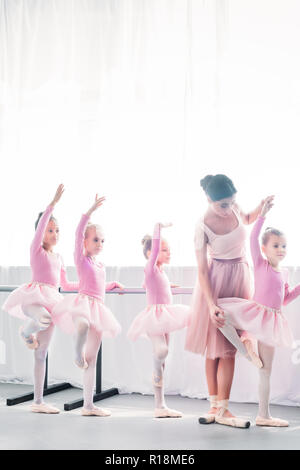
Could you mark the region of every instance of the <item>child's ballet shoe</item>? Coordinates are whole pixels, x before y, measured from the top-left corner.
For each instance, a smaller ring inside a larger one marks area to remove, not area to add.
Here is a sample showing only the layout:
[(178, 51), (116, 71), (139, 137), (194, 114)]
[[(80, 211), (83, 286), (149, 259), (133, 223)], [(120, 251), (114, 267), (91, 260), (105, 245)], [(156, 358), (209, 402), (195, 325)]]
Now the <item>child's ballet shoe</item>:
[(155, 408), (154, 413), (154, 417), (157, 418), (178, 418), (182, 417), (182, 413), (178, 411), (172, 409), (166, 408)]
[(84, 416), (95, 416), (106, 417), (111, 415), (111, 413), (109, 410), (101, 408), (96, 407), (90, 410), (83, 408), (81, 411), (81, 415)]
[(250, 360), (253, 364), (255, 366), (258, 368), (262, 368), (263, 366), (263, 364), (261, 360), (254, 350), (253, 347), (252, 343), (250, 340), (246, 340), (245, 342), (244, 340), (244, 345), (247, 351), (248, 355), (248, 360)]
[(273, 417), (267, 418), (263, 418), (259, 416), (258, 416), (255, 421), (256, 426), (262, 426), (281, 427), (285, 427), (289, 426), (289, 422), (285, 420), (277, 418), (271, 418)]
[(38, 348), (39, 344), (39, 343), (35, 336), (32, 335), (32, 334), (28, 337), (25, 336), (23, 332), (23, 326), (21, 326), (19, 330), (19, 332), (20, 336), (25, 343), (28, 348), (33, 350)]
[(84, 361), (82, 365), (76, 358), (74, 361), (74, 362), (76, 366), (82, 369), (86, 369), (88, 368), (88, 364), (86, 360), (84, 358)]
[(163, 379), (162, 375), (161, 377), (154, 374), (153, 375), (153, 379), (152, 377), (153, 385), (157, 387), (162, 387), (163, 385)]
[(30, 405), (30, 409), (32, 412), (39, 413), (52, 414), (56, 414), (60, 413), (60, 410), (53, 406), (45, 403), (38, 404), (32, 403), (34, 404)]
[(250, 421), (237, 417), (225, 417), (224, 414), (228, 408), (228, 400), (222, 400), (218, 402), (218, 411), (216, 415), (215, 416), (215, 422), (219, 424), (240, 428), (249, 428), (250, 426)]
[[(210, 424), (215, 422), (215, 416), (217, 411), (216, 411), (212, 413), (205, 413), (200, 416), (198, 420), (200, 424)], [(217, 408), (218, 403), (217, 399), (217, 395), (210, 395), (209, 398), (210, 404), (210, 408), (212, 409)]]
[(202, 415), (201, 415), (198, 420), (200, 424), (211, 424), (215, 422), (215, 413), (206, 413)]

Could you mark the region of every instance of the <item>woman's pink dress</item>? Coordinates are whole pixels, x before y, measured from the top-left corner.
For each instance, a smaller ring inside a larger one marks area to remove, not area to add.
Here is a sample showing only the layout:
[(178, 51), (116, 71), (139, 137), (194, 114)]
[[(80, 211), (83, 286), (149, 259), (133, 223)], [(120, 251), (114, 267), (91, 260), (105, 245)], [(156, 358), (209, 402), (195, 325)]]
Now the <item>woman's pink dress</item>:
[(145, 268), (145, 282), (147, 302), (147, 307), (135, 317), (127, 333), (130, 340), (135, 340), (140, 336), (160, 336), (185, 327), (187, 326), (190, 318), (188, 306), (177, 304), (172, 304), (172, 294), (169, 280), (165, 272), (156, 265), (160, 249), (160, 224), (156, 224), (154, 230), (152, 245), (151, 254)]
[(47, 251), (43, 248), (43, 241), (45, 232), (53, 210), (53, 207), (49, 205), (41, 217), (38, 224), (30, 249), (30, 262), (32, 270), (32, 281), (19, 287), (10, 293), (3, 305), (2, 308), (10, 314), (23, 319), (29, 319), (24, 314), (22, 308), (33, 304), (45, 307), (51, 315), (55, 305), (64, 298), (58, 291), (59, 285), (65, 290), (73, 291), (78, 289), (78, 283), (68, 282), (66, 275), (66, 271), (61, 257), (58, 253), (54, 253)]
[(287, 321), (281, 310), (282, 305), (286, 305), (300, 295), (300, 284), (290, 291), (288, 283), (288, 273), (286, 268), (279, 272), (273, 269), (267, 260), (262, 256), (259, 244), (259, 235), (265, 219), (259, 216), (253, 228), (250, 239), (251, 247), (251, 253), (254, 265), (255, 292), (252, 300), (245, 300), (237, 298), (218, 299), (218, 305), (224, 310), (227, 320), (235, 327), (241, 329), (245, 329), (258, 340), (271, 346), (280, 346), (291, 347), (293, 342), (293, 336)]
[[(238, 212), (234, 211), (236, 216), (238, 225), (233, 231), (223, 235), (218, 235), (211, 231), (204, 223), (203, 217), (197, 222), (194, 241), (196, 250), (201, 250), (205, 243), (205, 234), (209, 240), (207, 244), (209, 256), (209, 276), (213, 297), (216, 305), (218, 305), (218, 299), (225, 297), (237, 297), (245, 299), (249, 299), (251, 295), (249, 266), (245, 258), (245, 251), (246, 231), (243, 225)], [(193, 293), (191, 304), (191, 322), (187, 330), (185, 349), (192, 352), (204, 355), (210, 359), (233, 357), (236, 352), (235, 348), (222, 334), (213, 324), (210, 318), (208, 306), (197, 276), (196, 284)]]

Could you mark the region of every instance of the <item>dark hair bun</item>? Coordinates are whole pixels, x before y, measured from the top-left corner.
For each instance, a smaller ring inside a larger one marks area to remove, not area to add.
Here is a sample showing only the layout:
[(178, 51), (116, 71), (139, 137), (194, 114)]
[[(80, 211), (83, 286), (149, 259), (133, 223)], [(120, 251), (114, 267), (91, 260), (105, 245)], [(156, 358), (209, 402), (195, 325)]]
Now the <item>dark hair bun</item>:
[(200, 185), (201, 185), (205, 192), (210, 198), (213, 201), (218, 201), (223, 199), (232, 197), (237, 191), (233, 184), (232, 180), (225, 175), (221, 174), (213, 175), (208, 175), (200, 181)]
[(200, 181), (200, 185), (206, 193), (206, 190), (209, 184), (213, 178), (213, 176), (211, 175), (207, 175), (202, 179)]

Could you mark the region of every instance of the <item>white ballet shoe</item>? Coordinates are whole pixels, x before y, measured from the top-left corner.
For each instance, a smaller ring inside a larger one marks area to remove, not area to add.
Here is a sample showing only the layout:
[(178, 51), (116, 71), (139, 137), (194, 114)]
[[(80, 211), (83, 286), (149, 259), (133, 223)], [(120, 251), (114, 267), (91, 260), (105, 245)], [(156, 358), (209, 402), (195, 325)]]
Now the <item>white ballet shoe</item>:
[(111, 415), (111, 413), (109, 410), (101, 408), (96, 407), (92, 409), (91, 410), (83, 408), (81, 411), (81, 415), (84, 416), (95, 416), (106, 417)]
[(32, 403), (34, 404), (30, 405), (30, 409), (32, 412), (39, 413), (52, 414), (56, 414), (60, 413), (60, 410), (57, 408), (51, 405), (44, 403), (38, 404)]
[(261, 360), (254, 350), (253, 347), (252, 343), (250, 340), (246, 340), (245, 342), (244, 340), (244, 345), (247, 351), (248, 355), (247, 359), (251, 362), (258, 368), (262, 368), (263, 366), (263, 364)]
[(261, 426), (280, 427), (287, 427), (289, 426), (289, 422), (285, 420), (277, 418), (269, 417), (271, 418), (263, 418), (259, 416), (258, 416), (255, 421), (256, 426)]
[(76, 359), (74, 361), (75, 365), (81, 369), (86, 369), (88, 368), (88, 364), (86, 360), (85, 361), (85, 357), (83, 360), (83, 364)]
[(224, 416), (225, 413), (228, 408), (228, 400), (220, 400), (218, 403), (218, 411), (216, 415), (215, 416), (215, 422), (219, 424), (240, 428), (249, 428), (251, 424), (249, 420), (246, 420), (242, 418), (236, 417), (228, 417)]
[(32, 350), (37, 349), (39, 345), (39, 343), (35, 336), (31, 334), (30, 336), (26, 337), (23, 332), (23, 327), (22, 325), (19, 329), (19, 334), (22, 339), (25, 343), (28, 348)]
[(182, 413), (178, 411), (172, 409), (166, 408), (155, 408), (154, 413), (154, 417), (157, 418), (178, 418), (182, 417)]

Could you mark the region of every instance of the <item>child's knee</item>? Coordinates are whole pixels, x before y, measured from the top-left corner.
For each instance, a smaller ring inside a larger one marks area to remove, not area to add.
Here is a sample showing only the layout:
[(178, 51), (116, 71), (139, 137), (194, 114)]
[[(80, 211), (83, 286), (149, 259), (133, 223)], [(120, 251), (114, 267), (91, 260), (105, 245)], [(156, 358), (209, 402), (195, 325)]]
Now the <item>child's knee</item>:
[(155, 351), (155, 357), (159, 360), (163, 361), (167, 357), (168, 353), (168, 347), (169, 346), (165, 345), (158, 348)]

